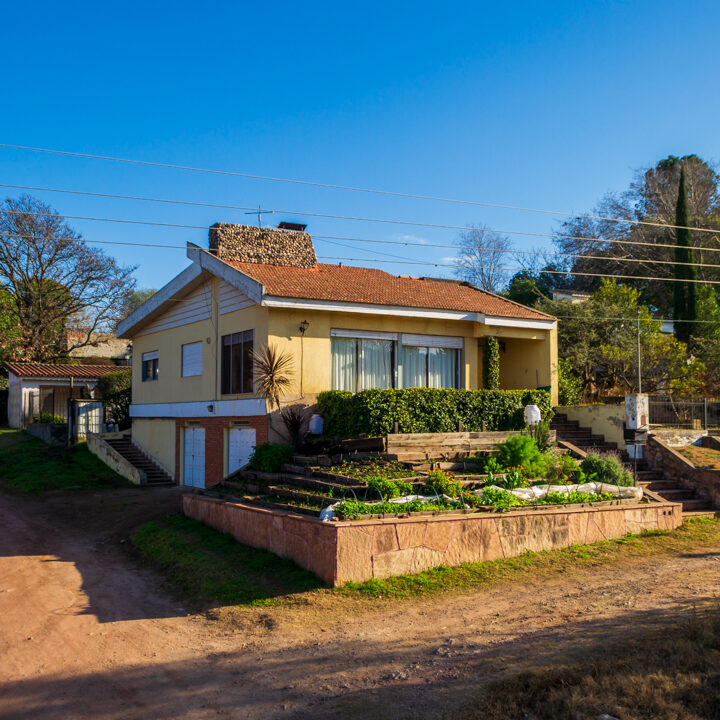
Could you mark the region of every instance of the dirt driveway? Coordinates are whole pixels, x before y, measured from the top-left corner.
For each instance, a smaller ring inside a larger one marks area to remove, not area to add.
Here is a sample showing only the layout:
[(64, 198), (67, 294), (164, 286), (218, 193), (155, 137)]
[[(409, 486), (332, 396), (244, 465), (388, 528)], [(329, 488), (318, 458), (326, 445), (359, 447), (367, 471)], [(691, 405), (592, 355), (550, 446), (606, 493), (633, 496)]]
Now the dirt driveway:
[(567, 573), (530, 583), (501, 583), (467, 594), (405, 601), (357, 600), (322, 591), (285, 607), (202, 610), (183, 606), (157, 575), (134, 560), (122, 542), (131, 528), (157, 514), (179, 508), (179, 491), (174, 489), (103, 491), (35, 500), (0, 495), (0, 720), (211, 718), (317, 718), (341, 715), (354, 718), (417, 718), (451, 716), (457, 703), (464, 703), (481, 680), (575, 654), (592, 653), (594, 647), (647, 625), (661, 623), (681, 605), (720, 594), (720, 551), (654, 559), (641, 568), (631, 564)]

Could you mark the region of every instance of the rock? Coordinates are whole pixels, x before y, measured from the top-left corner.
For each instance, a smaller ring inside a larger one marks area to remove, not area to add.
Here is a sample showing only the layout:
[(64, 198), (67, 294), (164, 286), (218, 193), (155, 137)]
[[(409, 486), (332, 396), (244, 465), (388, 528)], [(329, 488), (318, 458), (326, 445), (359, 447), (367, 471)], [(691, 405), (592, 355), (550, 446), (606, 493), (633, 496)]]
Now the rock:
[(600, 716), (595, 720), (620, 720), (614, 716), (612, 716), (608, 714), (604, 714)]

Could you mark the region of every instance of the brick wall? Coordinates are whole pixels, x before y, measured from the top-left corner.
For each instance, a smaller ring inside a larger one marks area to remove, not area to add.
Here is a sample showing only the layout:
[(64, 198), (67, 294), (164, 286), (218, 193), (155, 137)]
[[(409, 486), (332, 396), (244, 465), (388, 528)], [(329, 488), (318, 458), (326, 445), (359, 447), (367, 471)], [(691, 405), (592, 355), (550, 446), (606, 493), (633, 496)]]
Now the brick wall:
[(182, 432), (187, 423), (193, 423), (205, 429), (205, 486), (209, 487), (223, 480), (224, 459), (226, 454), (225, 441), (225, 431), (236, 423), (246, 423), (256, 431), (256, 443), (260, 444), (268, 441), (268, 427), (267, 416), (263, 416), (237, 417), (198, 418), (186, 418), (176, 419), (175, 438), (175, 478), (178, 483), (182, 485)]

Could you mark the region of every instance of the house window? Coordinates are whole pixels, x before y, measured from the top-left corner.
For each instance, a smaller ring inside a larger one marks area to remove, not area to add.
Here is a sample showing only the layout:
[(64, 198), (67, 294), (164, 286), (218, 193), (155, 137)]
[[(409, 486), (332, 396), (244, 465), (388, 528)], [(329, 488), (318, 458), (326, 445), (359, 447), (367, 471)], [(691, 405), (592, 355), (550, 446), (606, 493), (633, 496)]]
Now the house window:
[(198, 376), (202, 374), (202, 341), (182, 345), (181, 352), (181, 377)]
[(353, 392), (373, 388), (386, 389), (394, 386), (395, 368), (395, 341), (382, 337), (355, 337), (333, 336), (331, 340), (331, 360), (332, 388), (338, 390), (347, 390)]
[(221, 390), (222, 394), (236, 394), (253, 392), (253, 363), (252, 359), (253, 347), (253, 329), (222, 336), (222, 353), (221, 368), (222, 386)]
[(158, 351), (153, 351), (142, 354), (142, 381), (153, 381), (158, 379), (158, 373), (159, 369), (158, 364), (158, 359), (159, 355)]
[(441, 388), (460, 388), (460, 366), (462, 342), (462, 338), (407, 335), (403, 335), (401, 359), (402, 365), (402, 384), (404, 388), (418, 387)]

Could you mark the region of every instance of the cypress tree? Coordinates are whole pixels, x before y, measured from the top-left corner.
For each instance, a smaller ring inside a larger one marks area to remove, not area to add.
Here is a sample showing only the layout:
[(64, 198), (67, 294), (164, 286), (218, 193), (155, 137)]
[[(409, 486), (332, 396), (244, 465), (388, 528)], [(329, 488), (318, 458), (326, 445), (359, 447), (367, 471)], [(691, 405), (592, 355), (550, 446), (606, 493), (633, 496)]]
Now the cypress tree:
[(674, 276), (678, 281), (674, 283), (673, 318), (680, 321), (675, 324), (675, 335), (679, 341), (687, 342), (693, 333), (693, 324), (697, 317), (696, 287), (697, 269), (693, 262), (692, 237), (691, 230), (688, 229), (690, 222), (687, 204), (686, 182), (684, 165), (681, 165), (675, 223), (678, 227), (675, 233), (676, 237), (675, 241), (677, 246), (674, 251), (675, 266)]

